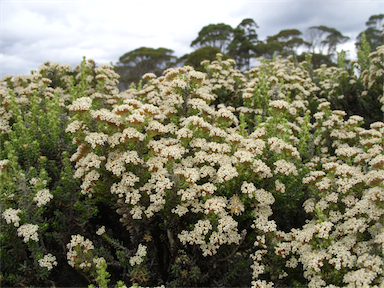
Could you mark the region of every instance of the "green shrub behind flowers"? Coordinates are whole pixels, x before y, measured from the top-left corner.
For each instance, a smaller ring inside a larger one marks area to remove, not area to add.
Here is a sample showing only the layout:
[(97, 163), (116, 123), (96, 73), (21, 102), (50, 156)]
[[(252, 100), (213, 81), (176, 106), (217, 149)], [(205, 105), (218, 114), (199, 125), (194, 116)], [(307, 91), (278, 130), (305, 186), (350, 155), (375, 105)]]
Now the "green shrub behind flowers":
[(363, 84), (369, 96), (370, 89), (382, 89), (381, 77), (376, 77), (383, 67), (383, 46), (372, 54), (371, 67), (360, 77), (343, 68), (311, 70), (310, 60), (299, 63), (280, 58), (269, 60), (260, 59), (261, 65), (243, 73), (235, 69), (233, 60), (222, 60), (219, 53), (215, 62), (203, 61), (207, 73), (198, 72), (189, 66), (167, 69), (160, 78), (150, 73), (143, 75), (146, 85), (121, 92), (117, 91), (118, 76), (111, 65), (96, 66), (93, 60), (85, 60), (73, 70), (69, 65), (46, 62), (30, 75), (4, 77), (0, 92), (1, 138), (0, 150), (1, 204), (1, 285), (16, 286), (33, 285), (46, 286), (97, 285), (122, 287), (129, 284), (151, 286), (228, 286), (251, 285), (255, 287), (289, 286), (330, 287), (378, 285), (383, 282), (384, 188), (383, 122), (374, 122), (364, 129), (364, 117), (332, 109), (332, 100), (348, 77), (348, 85)]

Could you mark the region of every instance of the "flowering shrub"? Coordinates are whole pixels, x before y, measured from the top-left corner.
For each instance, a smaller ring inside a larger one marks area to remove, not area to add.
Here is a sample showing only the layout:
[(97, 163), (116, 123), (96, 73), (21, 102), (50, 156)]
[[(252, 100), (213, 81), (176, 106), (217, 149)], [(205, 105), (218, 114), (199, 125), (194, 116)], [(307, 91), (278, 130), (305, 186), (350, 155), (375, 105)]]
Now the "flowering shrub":
[[(46, 62), (30, 75), (3, 77), (0, 92), (1, 110), (0, 143), (1, 255), (2, 266), (1, 280), (4, 285), (55, 285), (62, 286), (98, 284), (104, 288), (110, 280), (118, 288), (130, 282), (150, 286), (214, 286), (250, 285), (257, 287), (287, 286), (332, 287), (378, 287), (383, 282), (384, 230), (384, 160), (383, 145), (384, 123), (377, 121), (364, 128), (364, 117), (332, 109), (331, 102), (344, 76), (360, 82), (358, 76), (341, 68), (310, 71), (310, 58), (299, 64), (288, 59), (261, 60), (261, 64), (243, 73), (235, 69), (233, 60), (222, 60), (219, 53), (215, 62), (203, 61), (207, 73), (198, 72), (189, 66), (167, 69), (160, 78), (149, 72), (143, 76), (147, 84), (120, 93), (116, 87), (118, 76), (111, 65), (96, 66), (93, 60), (84, 61), (73, 70), (70, 66)], [(363, 72), (366, 90), (382, 89), (383, 46), (373, 53), (369, 72)]]

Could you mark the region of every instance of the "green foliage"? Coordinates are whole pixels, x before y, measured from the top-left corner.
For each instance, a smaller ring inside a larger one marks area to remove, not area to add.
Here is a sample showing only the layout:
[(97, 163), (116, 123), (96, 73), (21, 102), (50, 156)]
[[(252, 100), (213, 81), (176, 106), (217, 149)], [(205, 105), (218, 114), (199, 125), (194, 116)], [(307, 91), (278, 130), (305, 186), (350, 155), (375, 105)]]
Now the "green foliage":
[(259, 28), (252, 18), (245, 18), (233, 31), (233, 39), (228, 46), (228, 52), (231, 57), (237, 61), (237, 66), (240, 70), (242, 68), (249, 69), (250, 67), (250, 60), (253, 55), (256, 55), (257, 44), (259, 43), (258, 36), (256, 32), (256, 28)]
[[(97, 267), (97, 276), (96, 281), (98, 285), (99, 288), (107, 288), (108, 286), (108, 282), (111, 280), (109, 279), (110, 275), (107, 271), (107, 266), (106, 262), (104, 258), (103, 257), (100, 261), (100, 263)], [(95, 288), (95, 286), (94, 285), (90, 285), (87, 287), (91, 288)], [(118, 282), (117, 287), (121, 287), (122, 285), (123, 284), (119, 283)]]
[(364, 41), (368, 42), (370, 49), (369, 53), (370, 52), (374, 52), (378, 46), (382, 45), (384, 44), (383, 39), (382, 31), (383, 31), (382, 25), (384, 18), (384, 14), (379, 14), (375, 15), (372, 15), (366, 23), (367, 29), (363, 31), (357, 36), (357, 40), (355, 44), (357, 48), (359, 47), (363, 47), (363, 36), (365, 39)]
[(195, 46), (200, 47), (207, 46), (216, 47), (220, 49), (220, 51), (226, 52), (229, 43), (233, 32), (233, 28), (229, 25), (222, 23), (217, 24), (211, 24), (203, 27), (199, 33), (197, 38), (191, 42), (191, 47)]
[[(134, 83), (138, 83), (141, 79), (142, 75), (146, 73), (154, 73), (158, 76), (160, 76), (163, 70), (173, 65), (177, 57), (172, 55), (174, 51), (169, 49), (160, 47), (161, 48), (156, 49), (145, 47), (141, 47), (125, 54), (119, 58), (119, 62), (115, 65), (115, 70), (120, 76), (120, 82), (129, 84), (133, 82)], [(121, 90), (129, 89), (127, 85), (126, 87), (120, 87)]]
[(313, 48), (315, 47), (319, 47), (321, 55), (324, 49), (327, 49), (327, 55), (331, 57), (331, 56), (335, 56), (338, 45), (345, 43), (349, 38), (348, 36), (345, 36), (339, 31), (334, 28), (332, 28), (322, 25), (318, 26), (314, 26), (309, 28), (311, 31), (313, 36), (311, 40), (310, 44)]
[[(383, 53), (381, 48), (369, 55), (369, 66), (357, 77), (342, 53), (338, 53), (338, 67), (323, 66), (315, 70), (309, 55), (303, 62), (276, 56), (270, 59), (259, 58), (261, 64), (244, 73), (235, 68), (236, 62), (218, 53), (215, 60), (204, 61), (205, 73), (196, 71), (190, 66), (167, 69), (162, 77), (145, 75), (146, 83), (133, 84), (128, 93), (118, 93), (116, 86), (118, 76), (111, 65), (96, 66), (93, 60), (84, 60), (75, 69), (46, 63), (30, 76), (16, 76), (1, 84), (1, 120), (5, 123), (0, 138), (1, 286), (79, 286), (90, 285), (123, 287), (124, 283), (151, 286), (211, 286), (260, 285), (270, 282), (280, 286), (314, 286), (318, 275), (327, 285), (343, 285), (360, 269), (370, 275), (364, 259), (372, 261), (376, 273), (367, 285), (379, 285), (383, 273), (376, 267), (382, 257), (383, 205), (381, 200), (383, 187), (383, 124), (374, 112), (369, 119), (352, 114), (352, 103), (369, 103), (381, 108), (383, 100), (383, 82), (380, 72), (383, 67)], [(248, 44), (256, 42), (255, 22), (246, 18), (235, 33), (248, 39), (240, 57), (246, 60), (254, 52)], [(293, 49), (299, 31), (287, 30), (273, 40)], [(322, 27), (329, 46), (336, 47), (344, 38), (332, 29)], [(148, 60), (145, 55), (154, 52), (143, 49), (123, 58), (128, 63), (134, 59)], [(340, 246), (350, 256), (339, 270), (337, 257)], [(160, 67), (169, 51), (158, 50)], [(373, 99), (358, 100), (357, 95), (364, 91)]]
[(298, 37), (302, 34), (299, 30), (295, 29), (289, 29), (287, 30), (283, 30), (274, 36), (270, 36), (267, 38), (266, 45), (262, 47), (263, 52), (263, 56), (266, 56), (270, 58), (277, 52), (283, 56), (286, 57), (290, 55), (297, 55), (296, 49), (305, 44), (308, 44), (302, 38)]
[(368, 69), (370, 65), (369, 59), (369, 55), (371, 51), (371, 47), (370, 47), (369, 43), (366, 38), (365, 32), (362, 32), (361, 39), (361, 44), (362, 45), (358, 46), (358, 63), (361, 70), (360, 71), (361, 74), (363, 71)]
[[(331, 66), (336, 66), (337, 52), (339, 45), (345, 43), (349, 38), (336, 29), (322, 25), (309, 27), (304, 35), (298, 29), (291, 29), (281, 30), (278, 34), (269, 36), (263, 41), (259, 40), (256, 31), (259, 27), (252, 18), (244, 18), (235, 29), (224, 23), (206, 25), (199, 31), (198, 36), (191, 44), (196, 50), (179, 58), (172, 56), (173, 51), (165, 48), (156, 49), (145, 47), (139, 48), (124, 54), (114, 68), (121, 76), (117, 87), (122, 91), (128, 89), (132, 83), (137, 84), (145, 73), (155, 73), (157, 77), (167, 68), (183, 65), (190, 65), (199, 71), (204, 71), (201, 60), (214, 60), (215, 54), (220, 52), (226, 53), (236, 61), (236, 67), (240, 70), (249, 70), (252, 60), (261, 57), (271, 59), (278, 55), (285, 57), (292, 55), (300, 62), (305, 60), (307, 53), (312, 53), (312, 67), (317, 68), (324, 64)], [(366, 24), (368, 28), (357, 36), (356, 47), (360, 47), (362, 42), (362, 33), (364, 32), (367, 41), (371, 48), (370, 52), (374, 51), (378, 46), (383, 44), (381, 26), (384, 14), (378, 14), (370, 17)], [(60, 81), (62, 74), (52, 70), (47, 72), (51, 78), (53, 88), (60, 84), (63, 89), (64, 87)], [(299, 48), (308, 47), (300, 56), (297, 52)], [(74, 76), (74, 72), (67, 71), (68, 75)]]

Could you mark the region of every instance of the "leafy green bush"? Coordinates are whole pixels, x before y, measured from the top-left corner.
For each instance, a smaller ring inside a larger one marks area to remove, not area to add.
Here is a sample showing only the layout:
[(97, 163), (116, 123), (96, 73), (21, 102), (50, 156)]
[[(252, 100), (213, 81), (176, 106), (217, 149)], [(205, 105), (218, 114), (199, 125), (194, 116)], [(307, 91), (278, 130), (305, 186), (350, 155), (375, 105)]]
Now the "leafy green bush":
[(207, 73), (198, 72), (189, 66), (167, 69), (160, 78), (149, 72), (142, 77), (148, 82), (142, 87), (117, 91), (118, 76), (111, 65), (96, 66), (93, 60), (85, 60), (73, 70), (69, 65), (46, 62), (30, 75), (3, 77), (0, 92), (0, 133), (1, 285), (8, 286), (78, 286), (91, 285), (123, 287), (127, 284), (153, 286), (250, 286), (256, 287), (291, 286), (328, 287), (378, 285), (383, 282), (384, 225), (383, 146), (384, 123), (376, 121), (363, 129), (364, 117), (332, 109), (332, 100), (340, 96), (338, 89), (347, 76), (349, 83), (360, 81), (366, 92), (383, 94), (382, 71), (384, 46), (372, 54), (370, 68), (359, 77), (341, 67), (312, 70), (309, 60), (299, 63), (279, 58), (272, 60), (260, 59), (261, 65), (243, 73), (234, 69), (235, 61), (220, 59), (204, 62)]

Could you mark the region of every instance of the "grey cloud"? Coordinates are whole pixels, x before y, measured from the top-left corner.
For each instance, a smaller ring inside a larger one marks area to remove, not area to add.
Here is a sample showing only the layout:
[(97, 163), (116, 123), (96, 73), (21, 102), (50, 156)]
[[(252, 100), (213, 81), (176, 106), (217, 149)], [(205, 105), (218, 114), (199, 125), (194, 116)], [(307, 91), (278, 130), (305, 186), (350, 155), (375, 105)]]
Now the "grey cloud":
[(138, 1), (52, 1), (44, 1), (2, 2), (2, 28), (0, 52), (0, 75), (29, 73), (30, 69), (35, 69), (46, 60), (74, 65), (80, 64), (83, 56), (92, 58), (98, 63), (118, 62), (119, 57), (126, 53), (142, 46), (157, 48), (162, 47), (174, 50), (174, 55), (179, 57), (194, 50), (189, 45), (197, 36), (201, 28), (209, 24), (225, 23), (235, 27), (245, 18), (252, 18), (260, 26), (257, 30), (260, 40), (265, 40), (267, 36), (272, 36), (285, 29), (297, 29), (304, 33), (309, 26), (324, 25), (335, 28), (355, 41), (356, 36), (365, 28), (365, 23), (372, 14), (384, 13), (381, 1), (366, 1), (362, 2), (348, 1), (222, 1), (196, 0), (187, 8), (172, 0), (152, 1), (148, 0)]
[(323, 25), (334, 28), (338, 30), (345, 35), (356, 35), (366, 28), (365, 23), (371, 15), (381, 13), (382, 5), (379, 1), (361, 1), (357, 2), (351, 1), (272, 1), (268, 2), (254, 1), (248, 9), (246, 16), (253, 19), (259, 26), (258, 33), (259, 39), (264, 40), (269, 36), (276, 35), (279, 31), (287, 29), (297, 29), (304, 33), (309, 27)]

